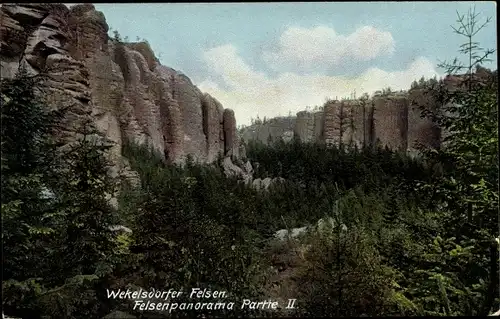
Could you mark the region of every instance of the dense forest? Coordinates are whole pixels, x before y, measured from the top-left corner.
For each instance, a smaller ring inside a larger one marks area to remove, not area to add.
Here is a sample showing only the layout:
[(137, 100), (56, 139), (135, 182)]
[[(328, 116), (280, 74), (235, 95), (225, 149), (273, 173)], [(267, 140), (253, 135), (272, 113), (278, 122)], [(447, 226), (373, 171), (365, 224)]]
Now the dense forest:
[[(463, 16), (455, 31), (468, 39), (462, 51), (470, 62), (464, 66), (453, 62), (440, 64), (450, 74), (465, 74), (464, 90), (446, 91), (440, 81), (431, 81), (426, 87), (441, 98), (443, 107), (437, 111), (422, 109), (422, 116), (430, 116), (451, 133), (446, 138), (446, 147), (436, 150), (422, 150), (420, 157), (368, 145), (358, 148), (347, 145), (304, 144), (297, 140), (266, 145), (249, 141), (246, 156), (255, 167), (254, 178), (283, 177), (264, 191), (224, 174), (222, 159), (210, 165), (195, 163), (190, 159), (183, 165), (167, 165), (160, 156), (146, 146), (127, 143), (122, 151), (140, 177), (140, 186), (112, 178), (105, 154), (109, 147), (94, 137), (99, 134), (90, 123), (82, 123), (75, 143), (61, 146), (60, 137), (66, 110), (50, 108), (37, 91), (42, 78), (30, 76), (22, 69), (15, 79), (1, 79), (2, 178), (1, 183), (2, 244), (3, 250), (2, 306), (6, 315), (24, 318), (160, 318), (190, 314), (201, 316), (382, 316), (487, 315), (499, 309), (498, 138), (498, 81), (478, 82), (473, 75), (475, 68), (486, 61), (493, 51), (481, 51), (472, 40), (475, 31), (467, 27), (476, 22), (474, 13)], [(235, 302), (234, 308), (163, 311), (139, 311), (132, 300), (109, 298), (109, 289), (166, 291), (170, 289), (187, 291), (175, 301), (190, 303), (189, 293), (193, 287), (228, 292), (221, 302)], [(243, 299), (261, 301), (280, 297), (298, 300), (293, 310), (258, 310), (240, 307)], [(319, 224), (317, 220), (328, 220), (322, 227), (311, 227), (301, 236), (280, 241), (275, 239), (275, 231)], [(108, 197), (119, 189), (118, 208), (111, 206)], [(283, 273), (288, 270), (294, 274), (285, 278)]]

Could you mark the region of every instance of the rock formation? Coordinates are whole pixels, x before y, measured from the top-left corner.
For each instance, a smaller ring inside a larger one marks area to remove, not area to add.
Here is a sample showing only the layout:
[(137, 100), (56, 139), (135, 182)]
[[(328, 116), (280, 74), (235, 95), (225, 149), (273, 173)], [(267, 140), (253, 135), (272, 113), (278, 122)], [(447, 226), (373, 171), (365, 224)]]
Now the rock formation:
[(407, 150), (407, 134), (408, 118), (407, 114), (408, 110), (408, 101), (406, 97), (390, 96), (388, 97), (374, 98), (373, 121), (373, 140), (382, 145), (397, 150)]
[(291, 116), (287, 117), (279, 117), (273, 118), (260, 124), (247, 127), (240, 132), (241, 139), (248, 141), (253, 139), (258, 140), (264, 143), (272, 142), (281, 139), (288, 141), (293, 136), (296, 124), (296, 118)]
[(324, 123), (323, 127), (324, 131), (323, 134), (325, 143), (328, 145), (332, 145), (339, 141), (341, 134), (342, 121), (341, 116), (341, 110), (342, 106), (339, 101), (330, 101), (325, 104), (324, 109)]
[(419, 106), (424, 105), (428, 107), (432, 110), (436, 110), (437, 104), (435, 100), (421, 89), (417, 89), (413, 90), (410, 90), (408, 98), (409, 99), (408, 114), (408, 126), (407, 141), (409, 150), (416, 150), (420, 145), (429, 148), (436, 148), (440, 147), (441, 135), (441, 130), (438, 125), (429, 119), (422, 116)]
[(66, 103), (72, 105), (68, 120), (68, 138), (72, 137), (73, 127), (87, 118), (114, 144), (109, 156), (115, 164), (116, 173), (127, 169), (127, 165), (121, 154), (122, 145), (128, 141), (146, 144), (165, 156), (167, 162), (182, 163), (189, 154), (196, 161), (213, 162), (221, 151), (226, 155), (238, 156), (240, 151), (233, 110), (223, 108), (215, 98), (201, 92), (184, 74), (160, 64), (147, 42), (126, 43), (108, 38), (108, 27), (104, 15), (90, 4), (76, 5), (70, 8), (60, 4), (5, 4), (0, 8), (1, 74), (2, 78), (12, 78), (22, 65), (31, 74), (47, 73), (48, 78), (44, 83), (48, 93), (47, 97), (51, 105), (56, 107)]
[(302, 141), (307, 142), (313, 141), (314, 137), (314, 114), (306, 111), (302, 111), (297, 113), (296, 124), (294, 130), (294, 134), (299, 137)]
[[(293, 129), (295, 136), (304, 142), (323, 142), (328, 145), (351, 144), (360, 147), (364, 145), (372, 145), (378, 143), (382, 146), (400, 150), (415, 149), (418, 144), (430, 147), (440, 147), (440, 129), (428, 119), (421, 118), (418, 105), (435, 103), (421, 90), (414, 90), (407, 94), (397, 94), (386, 96), (377, 96), (369, 100), (346, 100), (342, 101), (334, 100), (326, 102), (322, 110), (313, 113), (305, 111), (298, 112)], [(256, 132), (262, 129), (263, 124), (243, 128), (243, 136), (245, 140), (256, 139), (266, 143)], [(283, 130), (289, 127), (284, 125)]]
[(271, 185), (275, 185), (280, 183), (284, 183), (285, 179), (281, 177), (271, 178), (268, 177), (263, 179), (258, 178), (253, 180), (252, 183), (252, 187), (258, 190), (268, 190)]
[[(298, 112), (295, 117), (288, 116), (284, 122), (282, 117), (271, 119), (264, 123), (259, 122), (241, 129), (240, 133), (244, 141), (257, 140), (267, 145), (270, 140), (263, 137), (263, 130), (267, 135), (273, 126), (272, 141), (281, 138), (286, 141), (292, 140), (288, 132), (292, 131), (294, 136), (303, 142), (319, 142), (328, 145), (337, 145), (341, 143), (349, 145), (364, 146), (377, 145), (414, 154), (419, 148), (434, 148), (447, 147), (443, 141), (446, 136), (451, 133), (440, 127), (428, 117), (422, 116), (422, 107), (433, 112), (442, 107), (439, 96), (441, 90), (451, 92), (467, 88), (468, 75), (448, 75), (438, 83), (440, 90), (431, 90), (418, 86), (407, 91), (377, 94), (371, 99), (365, 98), (354, 100), (331, 100), (326, 102), (320, 111), (311, 112), (305, 111)], [(472, 76), (474, 85), (487, 85), (498, 81), (497, 71), (491, 71), (479, 66)]]
[(233, 163), (230, 157), (225, 157), (222, 163), (222, 167), (224, 172), (227, 177), (233, 177), (241, 180), (245, 183), (249, 183), (252, 182), (253, 176), (253, 169), (249, 161), (241, 167)]

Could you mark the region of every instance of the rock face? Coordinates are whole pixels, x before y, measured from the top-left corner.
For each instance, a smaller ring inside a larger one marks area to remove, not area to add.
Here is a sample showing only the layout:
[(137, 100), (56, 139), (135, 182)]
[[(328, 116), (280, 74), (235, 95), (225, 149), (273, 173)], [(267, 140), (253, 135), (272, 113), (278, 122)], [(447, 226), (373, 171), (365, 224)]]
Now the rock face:
[(297, 117), (296, 122), (294, 133), (301, 141), (305, 142), (309, 142), (313, 141), (314, 135), (314, 114), (306, 111), (302, 111), (297, 113)]
[(223, 128), (224, 130), (223, 116), (224, 110), (221, 104), (215, 99), (208, 94), (204, 94), (202, 102), (203, 120), (204, 118), (203, 127), (203, 131), (207, 138), (207, 160), (210, 162), (216, 159), (219, 152), (224, 151), (224, 141)]
[[(387, 96), (376, 96), (372, 99), (348, 100), (341, 101), (332, 100), (325, 103), (322, 111), (316, 112), (310, 112), (304, 111), (298, 112), (293, 125), (283, 126), (283, 130), (275, 138), (281, 138), (288, 141), (292, 139), (284, 130), (292, 126), (294, 136), (303, 142), (319, 142), (328, 145), (351, 145), (359, 147), (371, 145), (377, 145), (403, 151), (409, 151), (416, 150), (418, 145), (426, 147), (438, 148), (441, 144), (441, 129), (429, 119), (420, 117), (421, 112), (419, 106), (424, 105), (433, 108), (438, 107), (436, 102), (431, 96), (418, 89), (407, 92), (394, 94)], [(250, 126), (243, 129), (243, 140), (257, 140), (266, 143), (261, 136), (260, 131), (269, 129), (269, 125), (265, 123)]]
[(238, 157), (240, 150), (233, 110), (223, 108), (219, 102), (208, 94), (203, 94), (184, 74), (160, 64), (147, 43), (124, 43), (108, 38), (108, 27), (104, 15), (90, 4), (76, 5), (69, 9), (61, 4), (8, 4), (0, 7), (0, 34), (1, 46), (0, 57), (2, 78), (12, 78), (23, 65), (31, 74), (48, 73), (48, 79), (44, 84), (49, 93), (47, 97), (52, 105), (73, 104), (68, 121), (68, 139), (72, 137), (75, 125), (89, 118), (103, 134), (114, 145), (109, 155), (115, 166), (115, 174), (128, 168), (122, 156), (122, 145), (128, 141), (148, 145), (164, 156), (167, 162), (182, 163), (188, 155), (198, 162), (213, 162), (220, 152)]
[(406, 150), (407, 146), (407, 134), (408, 118), (407, 114), (408, 110), (408, 101), (406, 98), (394, 97), (374, 98), (373, 124), (374, 140), (384, 146), (387, 146), (391, 149)]
[[(365, 98), (354, 100), (330, 100), (325, 103), (322, 110), (318, 112), (312, 112), (304, 111), (298, 112), (296, 117), (287, 117), (287, 123), (279, 123), (281, 130), (274, 130), (279, 136), (273, 135), (274, 139), (280, 138), (290, 142), (294, 137), (303, 142), (319, 142), (328, 145), (351, 145), (359, 147), (376, 145), (417, 155), (420, 148), (435, 149), (446, 147), (445, 137), (452, 133), (440, 127), (428, 117), (422, 117), (422, 108), (439, 113), (443, 103), (439, 95), (446, 91), (450, 92), (468, 89), (468, 75), (449, 75), (435, 84), (439, 86), (433, 90), (422, 87), (417, 87), (404, 92), (396, 92), (385, 94), (377, 94), (371, 99)], [(260, 132), (265, 131), (268, 135), (271, 124), (283, 118), (275, 118), (263, 123), (258, 123), (241, 129), (244, 141), (256, 140), (267, 143)], [(498, 70), (492, 71), (479, 66), (472, 75), (473, 85), (482, 86), (498, 82)]]
[(234, 111), (230, 109), (225, 109), (223, 113), (223, 129), (224, 151), (225, 155), (229, 155), (238, 156), (238, 152), (239, 150), (237, 146), (237, 141), (238, 137), (236, 133), (236, 122), (235, 118)]
[(441, 129), (433, 122), (430, 119), (421, 117), (421, 112), (419, 108), (421, 106), (426, 106), (433, 110), (435, 110), (437, 106), (436, 102), (432, 98), (431, 96), (427, 95), (420, 89), (418, 89), (409, 91), (408, 122), (408, 150), (414, 150), (418, 149), (420, 145), (429, 148), (439, 148), (441, 139)]
[(286, 142), (291, 140), (291, 137), (293, 137), (297, 119), (291, 116), (286, 117), (279, 117), (273, 118), (261, 124), (257, 125), (250, 126), (242, 129), (241, 134), (241, 139), (248, 141), (254, 139), (266, 144), (274, 142), (281, 139)]
[(250, 183), (253, 178), (253, 169), (249, 161), (242, 167), (237, 165), (232, 162), (231, 157), (228, 156), (223, 159), (222, 165), (224, 172), (227, 177), (233, 177), (241, 180), (245, 183)]
[(305, 142), (309, 142), (322, 140), (323, 136), (323, 131), (324, 121), (323, 119), (324, 115), (323, 111), (319, 111), (313, 112), (302, 111), (297, 113), (296, 123), (294, 129), (294, 135), (298, 137), (301, 141)]
[(327, 145), (333, 145), (338, 144), (341, 138), (342, 134), (343, 121), (342, 116), (342, 103), (338, 101), (330, 101), (325, 104), (324, 109), (324, 117), (323, 132), (324, 140)]

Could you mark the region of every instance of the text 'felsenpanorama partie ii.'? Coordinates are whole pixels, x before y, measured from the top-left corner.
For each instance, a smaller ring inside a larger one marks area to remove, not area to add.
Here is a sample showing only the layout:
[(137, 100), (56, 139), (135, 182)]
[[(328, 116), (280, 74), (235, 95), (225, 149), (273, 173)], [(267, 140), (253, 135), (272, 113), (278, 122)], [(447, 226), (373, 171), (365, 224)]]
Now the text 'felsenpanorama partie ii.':
[[(172, 289), (166, 290), (156, 290), (153, 288), (149, 290), (140, 289), (136, 290), (128, 289), (124, 290), (120, 289), (107, 289), (107, 297), (111, 299), (129, 299), (134, 301), (133, 309), (141, 311), (165, 311), (170, 313), (174, 311), (193, 310), (231, 310), (235, 309), (268, 310), (286, 309), (291, 310), (296, 307), (296, 299), (288, 299), (285, 305), (277, 301), (272, 300), (258, 301), (249, 299), (245, 299), (236, 302), (227, 300), (228, 295), (226, 291), (212, 291), (208, 289), (192, 288), (187, 291), (177, 290)], [(188, 297), (190, 301), (185, 300), (179, 301), (181, 296)]]

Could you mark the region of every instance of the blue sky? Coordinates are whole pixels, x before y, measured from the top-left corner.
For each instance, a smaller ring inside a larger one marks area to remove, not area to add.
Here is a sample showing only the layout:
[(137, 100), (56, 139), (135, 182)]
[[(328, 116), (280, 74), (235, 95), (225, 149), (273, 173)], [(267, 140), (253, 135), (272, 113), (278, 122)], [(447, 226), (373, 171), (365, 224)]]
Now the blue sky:
[[(369, 2), (265, 3), (221, 3), (95, 4), (96, 9), (104, 13), (109, 26), (134, 42), (137, 37), (147, 39), (161, 63), (184, 73), (203, 91), (210, 93), (227, 107), (234, 110), (239, 124), (248, 124), (250, 117), (270, 117), (303, 110), (307, 106), (321, 105), (327, 97), (349, 96), (352, 91), (369, 93), (388, 86), (396, 89), (407, 89), (413, 80), (425, 76), (442, 75), (444, 71), (437, 68), (438, 61), (460, 57), (458, 50), (464, 39), (454, 33), (450, 25), (456, 25), (456, 12), (465, 13), (474, 5), (481, 18), (492, 16), (492, 22), (475, 38), (484, 47), (496, 49), (496, 2), (456, 2)], [(496, 69), (496, 53), (493, 63), (485, 66)]]

